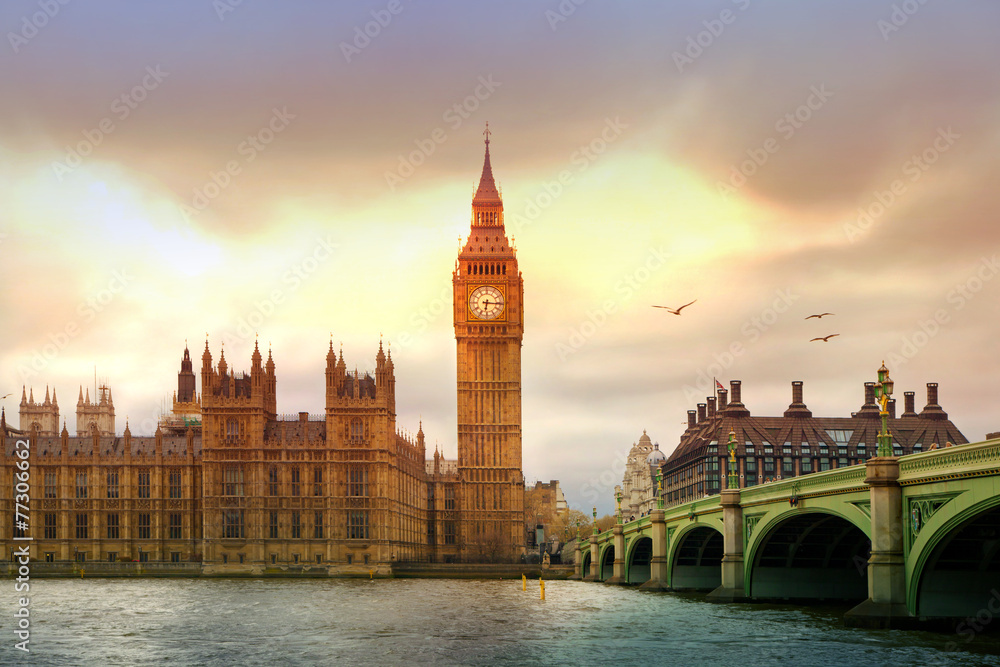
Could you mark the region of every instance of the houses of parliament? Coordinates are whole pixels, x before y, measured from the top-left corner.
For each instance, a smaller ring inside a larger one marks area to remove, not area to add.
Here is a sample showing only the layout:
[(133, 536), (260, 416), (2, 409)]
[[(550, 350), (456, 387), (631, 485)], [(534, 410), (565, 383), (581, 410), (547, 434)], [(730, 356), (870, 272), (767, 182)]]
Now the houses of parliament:
[[(17, 429), (0, 412), (0, 544), (8, 555), (28, 537), (32, 560), (78, 564), (91, 562), (194, 563), (205, 573), (264, 573), (269, 569), (296, 566), (333, 572), (352, 567), (381, 568), (396, 562), (510, 562), (525, 554), (524, 481), (521, 465), (521, 345), (523, 333), (523, 284), (515, 253), (505, 233), (502, 200), (491, 171), (488, 129), (482, 177), (472, 202), (471, 230), (453, 271), (455, 337), (457, 342), (457, 460), (445, 460), (437, 450), (429, 457), (421, 425), (412, 438), (396, 425), (394, 361), (379, 343), (373, 372), (349, 371), (344, 354), (330, 346), (325, 355), (325, 413), (288, 416), (276, 413), (276, 361), (255, 347), (246, 372), (233, 370), (221, 350), (216, 361), (207, 341), (201, 356), (200, 392), (191, 354), (185, 345), (170, 415), (164, 416), (153, 436), (117, 434), (112, 390), (106, 386), (80, 390), (76, 407), (76, 433), (71, 436), (61, 418), (55, 390), (36, 402), (33, 391), (22, 390)], [(15, 523), (19, 441), (29, 442), (29, 518), (26, 530)]]

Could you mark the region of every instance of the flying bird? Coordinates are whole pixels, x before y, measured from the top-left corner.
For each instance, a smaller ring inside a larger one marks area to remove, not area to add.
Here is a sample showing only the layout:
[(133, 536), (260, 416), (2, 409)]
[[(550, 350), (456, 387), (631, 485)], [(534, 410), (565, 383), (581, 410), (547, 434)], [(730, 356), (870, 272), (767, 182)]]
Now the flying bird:
[(810, 342), (819, 341), (828, 342), (830, 338), (841, 335), (836, 333), (832, 334), (825, 337), (819, 337), (811, 339)]
[(2, 397), (0, 397), (0, 400), (6, 399), (6, 398), (11, 396), (14, 394), (10, 394), (5, 395)]
[(671, 313), (676, 315), (680, 315), (682, 310), (688, 306), (696, 302), (697, 300), (693, 301), (675, 309), (665, 306), (653, 305), (652, 307), (667, 309)]
[(820, 319), (825, 316), (828, 315), (833, 315), (835, 314), (829, 312), (825, 312), (821, 314), (814, 314), (809, 316), (805, 318), (806, 320), (814, 318)]

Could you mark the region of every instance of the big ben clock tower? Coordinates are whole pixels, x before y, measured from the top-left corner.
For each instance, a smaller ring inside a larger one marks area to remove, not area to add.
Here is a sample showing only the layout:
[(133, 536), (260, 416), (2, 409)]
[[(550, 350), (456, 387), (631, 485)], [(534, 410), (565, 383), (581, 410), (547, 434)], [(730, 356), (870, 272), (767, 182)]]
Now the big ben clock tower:
[(485, 158), (480, 182), (472, 202), (471, 232), (459, 255), (453, 278), (455, 336), (457, 341), (457, 432), (461, 511), (460, 538), (464, 557), (469, 560), (501, 560), (523, 554), (525, 541), (523, 505), (524, 486), (521, 450), (521, 348), (523, 332), (523, 284), (514, 250), (505, 232), (502, 201), (493, 178), (489, 152), (490, 134), (487, 124)]

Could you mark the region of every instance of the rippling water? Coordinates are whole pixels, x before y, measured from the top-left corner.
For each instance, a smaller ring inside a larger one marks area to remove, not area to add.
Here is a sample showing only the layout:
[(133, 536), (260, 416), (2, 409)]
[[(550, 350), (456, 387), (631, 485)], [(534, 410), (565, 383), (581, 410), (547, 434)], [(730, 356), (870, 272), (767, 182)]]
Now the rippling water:
[[(33, 580), (30, 657), (14, 649), (11, 621), (15, 597), (12, 580), (1, 581), (0, 664), (62, 665), (67, 664), (135, 665), (420, 664), (452, 665), (589, 664), (767, 665), (776, 664), (833, 665), (975, 665), (1000, 664), (1000, 640), (983, 635), (968, 643), (958, 636), (926, 632), (872, 631), (842, 628), (840, 608), (708, 604), (695, 595), (662, 594), (581, 582), (546, 581), (546, 601), (539, 601), (538, 581), (528, 581), (528, 592), (522, 592), (520, 581), (411, 580), (95, 580)], [(958, 651), (948, 652), (949, 643), (960, 644)]]

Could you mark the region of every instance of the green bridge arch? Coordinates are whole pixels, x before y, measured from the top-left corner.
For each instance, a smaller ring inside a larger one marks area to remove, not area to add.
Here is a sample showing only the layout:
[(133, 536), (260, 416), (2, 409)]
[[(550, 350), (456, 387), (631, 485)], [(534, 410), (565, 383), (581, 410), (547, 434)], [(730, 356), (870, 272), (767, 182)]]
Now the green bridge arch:
[[(667, 568), (669, 579), (669, 584), (672, 588), (684, 590), (710, 590), (716, 588), (720, 583), (721, 576), (718, 561), (704, 566), (701, 561), (715, 536), (720, 539), (724, 537), (721, 520), (710, 521), (699, 519), (680, 527), (672, 537), (668, 546)], [(712, 535), (703, 543), (696, 564), (679, 564), (681, 549), (696, 533)], [(678, 570), (679, 566), (686, 570)]]
[[(970, 489), (949, 499), (923, 524), (915, 535), (910, 511), (911, 521), (906, 528), (913, 541), (906, 564), (907, 585), (907, 606), (914, 615), (927, 616), (945, 616), (969, 614), (969, 609), (981, 609), (988, 606), (992, 592), (1000, 586), (1000, 574), (993, 572), (992, 581), (984, 582), (993, 587), (992, 591), (974, 593), (961, 599), (941, 600), (938, 593), (933, 590), (924, 590), (923, 600), (920, 589), (925, 588), (934, 565), (931, 561), (937, 550), (966, 526), (978, 518), (983, 517), (1000, 507), (1000, 485), (995, 489)], [(911, 506), (922, 499), (918, 496), (909, 498)], [(1000, 535), (996, 535), (998, 539), (994, 551), (1000, 548)]]
[[(745, 592), (748, 597), (759, 599), (840, 599), (862, 601), (867, 597), (867, 561), (870, 549), (871, 522), (869, 518), (848, 503), (836, 501), (829, 505), (794, 508), (786, 506), (773, 508), (753, 525), (752, 532), (745, 536)], [(762, 562), (765, 549), (785, 528), (791, 528), (797, 542), (790, 545), (786, 567), (766, 567)], [(822, 566), (809, 567), (816, 557), (816, 548), (820, 544), (826, 546)], [(839, 538), (831, 544), (826, 540), (832, 531)], [(814, 533), (822, 528), (828, 533), (818, 536)], [(835, 553), (843, 545), (849, 553)], [(816, 537), (824, 538), (822, 543), (809, 539)], [(799, 557), (798, 550), (809, 552)]]

